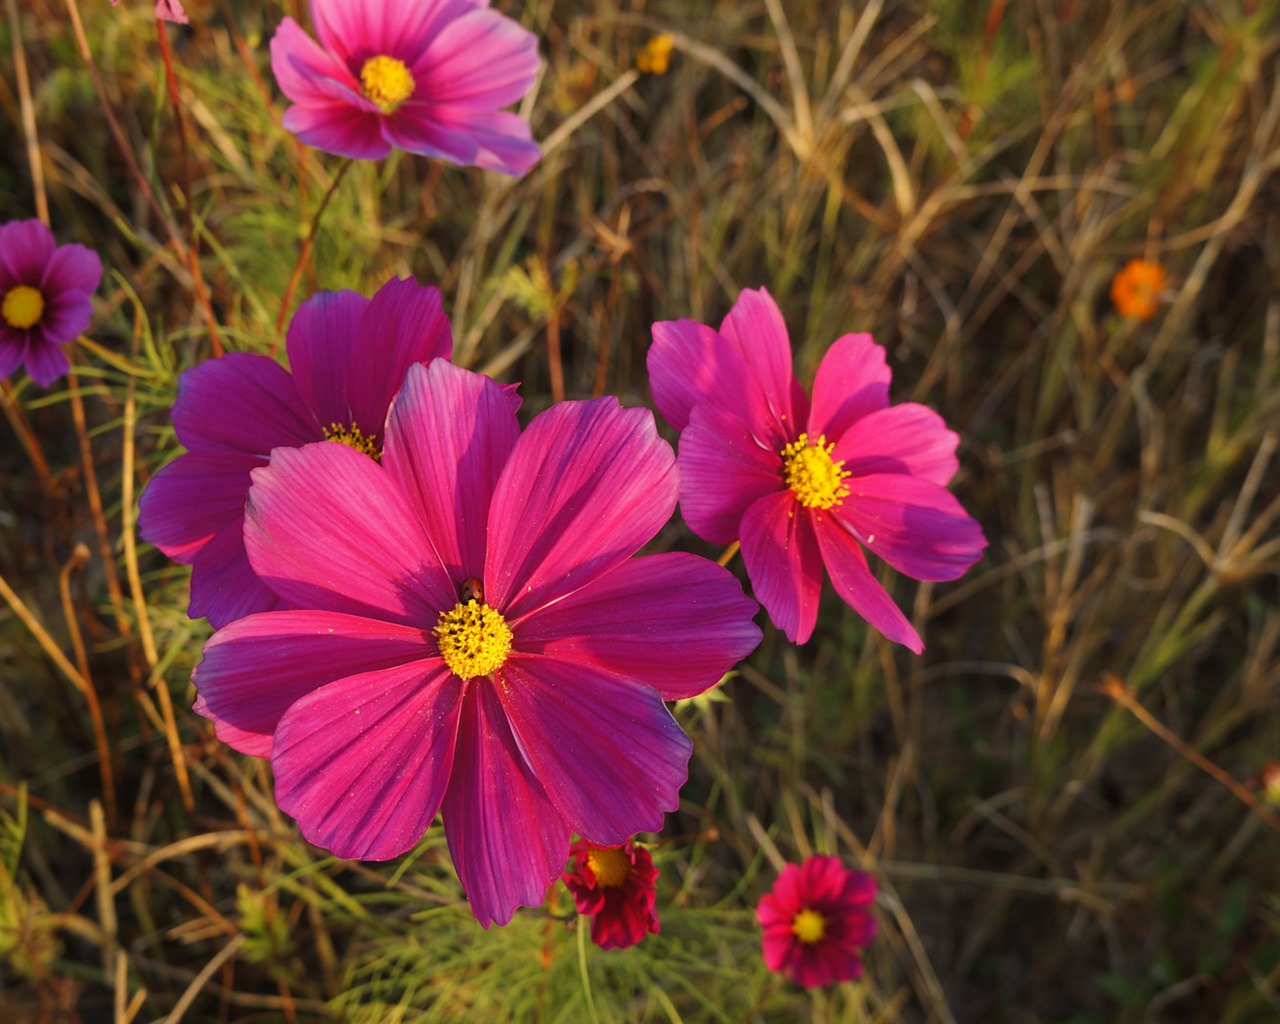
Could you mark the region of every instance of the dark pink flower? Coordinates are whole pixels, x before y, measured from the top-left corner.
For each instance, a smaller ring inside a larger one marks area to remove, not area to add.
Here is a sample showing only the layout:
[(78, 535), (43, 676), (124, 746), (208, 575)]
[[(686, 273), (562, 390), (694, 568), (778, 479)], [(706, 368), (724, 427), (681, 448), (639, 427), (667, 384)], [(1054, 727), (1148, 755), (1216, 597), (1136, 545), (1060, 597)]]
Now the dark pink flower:
[(757, 918), (763, 930), (763, 958), (769, 970), (788, 974), (801, 986), (814, 987), (857, 978), (862, 974), (861, 951), (869, 945), (876, 933), (876, 923), (869, 910), (877, 891), (875, 880), (867, 873), (845, 869), (837, 857), (815, 854), (799, 865), (786, 864), (771, 892), (762, 897), (757, 907)]
[(488, 8), (486, 0), (311, 0), (311, 14), (319, 45), (291, 18), (285, 18), (271, 41), (272, 67), (281, 89), (294, 104), (285, 111), (284, 126), (307, 144), (332, 153), (360, 159), (381, 159), (394, 148), (463, 165), (473, 165), (511, 175), (523, 175), (540, 157), (526, 121), (501, 109), (518, 101), (533, 86), (539, 66), (536, 38), (514, 21)]
[(411, 367), (388, 415), (381, 463), (336, 443), (274, 450), (269, 465), (254, 471), (243, 536), (253, 568), (292, 608), (249, 615), (212, 636), (194, 676), (200, 712), (215, 721), (218, 735), (240, 752), (272, 759), (279, 807), (296, 818), (305, 838), (343, 858), (388, 859), (412, 849), (440, 810), (453, 860), (476, 917), (484, 925), (507, 922), (518, 905), (538, 905), (566, 862), (572, 831), (599, 845), (620, 845), (637, 832), (658, 830), (685, 780), (691, 744), (662, 702), (702, 693), (759, 642), (752, 603), (730, 572), (684, 552), (632, 557), (668, 521), (678, 497), (675, 458), (646, 409), (622, 409), (614, 399), (558, 403), (520, 432), (512, 403), (494, 381), (441, 360)]
[(659, 874), (649, 851), (629, 840), (623, 846), (600, 846), (580, 838), (571, 847), (571, 855), (576, 859), (576, 868), (561, 877), (573, 896), (578, 913), (592, 917), (591, 936), (593, 943), (603, 949), (627, 948), (660, 931), (656, 907), (656, 880)]
[(370, 299), (352, 291), (320, 292), (300, 305), (290, 324), (286, 344), (292, 375), (267, 356), (235, 352), (183, 372), (172, 415), (178, 440), (189, 450), (159, 471), (140, 496), (140, 535), (176, 561), (193, 566), (189, 614), (219, 627), (249, 613), (279, 607), (281, 601), (254, 573), (245, 553), (243, 534), (245, 501), (252, 469), (266, 464), (273, 448), (295, 448), (319, 440), (339, 441), (376, 458), (380, 454), (386, 412), (410, 365), (452, 355), (452, 336), (438, 290), (409, 279), (391, 279)]
[(681, 511), (689, 527), (702, 538), (721, 545), (740, 539), (745, 567), (758, 600), (790, 640), (803, 644), (813, 633), (825, 567), (838, 595), (882, 634), (920, 653), (921, 638), (869, 569), (863, 547), (917, 580), (952, 580), (963, 574), (987, 545), (980, 528), (945, 487), (957, 468), (956, 437), (933, 410), (912, 402), (890, 407), (884, 350), (866, 334), (846, 334), (835, 341), (819, 365), (811, 401), (793, 375), (790, 344), (783, 319), (767, 290), (743, 291), (718, 331), (689, 320), (655, 323), (648, 363), (655, 405), (680, 434)]
[(0, 380), (25, 363), (26, 371), (35, 383), (46, 388), (66, 373), (70, 366), (62, 346), (87, 329), (92, 313), (91, 295), (101, 282), (102, 266), (98, 254), (80, 244), (57, 245), (49, 228), (36, 218), (0, 224)]
[[(189, 23), (189, 19), (180, 0), (155, 0), (155, 17), (162, 20), (185, 25)], [(113, 6), (119, 5), (120, 0), (110, 0)]]

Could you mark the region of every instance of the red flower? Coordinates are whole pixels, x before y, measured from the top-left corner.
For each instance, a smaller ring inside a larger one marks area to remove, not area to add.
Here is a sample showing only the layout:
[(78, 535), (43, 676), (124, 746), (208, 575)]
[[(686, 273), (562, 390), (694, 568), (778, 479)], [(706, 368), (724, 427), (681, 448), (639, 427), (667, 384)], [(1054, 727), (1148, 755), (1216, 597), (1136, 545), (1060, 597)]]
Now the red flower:
[(576, 871), (563, 874), (563, 880), (572, 894), (579, 914), (593, 916), (591, 939), (601, 949), (624, 948), (637, 944), (648, 934), (660, 931), (655, 907), (657, 870), (648, 850), (637, 846), (630, 840), (622, 847), (600, 846), (579, 838), (569, 851), (576, 859)]
[(1152, 319), (1158, 314), (1167, 281), (1166, 271), (1161, 264), (1133, 258), (1113, 278), (1110, 291), (1111, 298), (1119, 314), (1123, 317), (1147, 321)]
[(863, 971), (860, 954), (876, 935), (876, 923), (868, 909), (878, 891), (874, 878), (863, 872), (845, 869), (837, 857), (814, 854), (799, 865), (789, 863), (780, 874), (772, 891), (763, 897), (757, 907), (757, 917), (763, 929), (763, 958), (771, 971), (788, 973), (800, 986), (815, 987), (859, 977)]

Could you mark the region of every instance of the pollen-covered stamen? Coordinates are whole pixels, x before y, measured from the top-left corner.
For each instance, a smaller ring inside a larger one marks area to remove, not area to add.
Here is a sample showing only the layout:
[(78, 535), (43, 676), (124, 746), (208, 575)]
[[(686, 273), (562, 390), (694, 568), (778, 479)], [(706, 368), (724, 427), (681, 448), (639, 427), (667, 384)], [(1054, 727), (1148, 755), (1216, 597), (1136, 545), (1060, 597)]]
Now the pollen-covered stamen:
[(800, 942), (807, 944), (813, 944), (822, 940), (825, 935), (825, 917), (819, 912), (808, 907), (798, 912), (793, 920), (792, 931)]
[(414, 93), (415, 81), (406, 65), (398, 59), (385, 55), (379, 55), (364, 61), (360, 74), (363, 95), (387, 114), (392, 113)]
[(489, 676), (503, 664), (511, 651), (512, 633), (501, 614), (486, 604), (472, 599), (458, 604), (452, 609), (441, 613), (437, 624), (433, 630), (441, 656), (453, 673), (465, 680), (481, 676)]
[(372, 436), (365, 435), (359, 426), (355, 424), (344, 426), (335, 422), (321, 429), (324, 439), (346, 445), (369, 456), (375, 460), (380, 462), (382, 451), (376, 435)]
[(21, 330), (29, 329), (39, 322), (45, 309), (44, 297), (38, 289), (28, 285), (17, 285), (5, 294), (0, 314), (10, 327)]
[(806, 433), (801, 433), (797, 440), (786, 445), (781, 452), (785, 482), (800, 503), (807, 508), (827, 509), (839, 504), (850, 492), (844, 481), (851, 474), (843, 468), (845, 462), (832, 459), (835, 444), (828, 444), (824, 435), (820, 435), (816, 442), (811, 441)]
[(598, 885), (605, 887), (619, 887), (625, 882), (631, 871), (630, 859), (624, 848), (609, 848), (601, 847), (591, 849), (587, 855), (587, 862), (596, 879)]

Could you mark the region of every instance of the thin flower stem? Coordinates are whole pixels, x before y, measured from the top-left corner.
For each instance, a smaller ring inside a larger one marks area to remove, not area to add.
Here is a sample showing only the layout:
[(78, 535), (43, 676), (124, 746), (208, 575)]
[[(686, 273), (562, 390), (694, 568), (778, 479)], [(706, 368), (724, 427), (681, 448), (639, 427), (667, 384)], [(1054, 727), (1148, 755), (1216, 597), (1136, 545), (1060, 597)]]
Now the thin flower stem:
[(28, 607), (0, 574), (0, 597), (3, 597), (18, 618), (33, 636), (46, 654), (79, 692), (86, 694), (90, 689), (89, 684), (50, 636)]
[(1280, 832), (1280, 819), (1263, 805), (1256, 796), (1231, 775), (1188, 745), (1153, 716), (1136, 698), (1128, 686), (1117, 677), (1109, 673), (1104, 673), (1101, 691), (1126, 709), (1148, 729), (1186, 759), (1224, 786), (1273, 830)]
[(48, 463), (43, 453), (39, 440), (14, 397), (14, 389), (8, 380), (0, 380), (0, 405), (24, 449), (27, 453), (46, 493), (52, 495), (54, 491), (54, 485)]
[(599, 1019), (592, 993), (587, 961), (586, 940), (586, 923), (580, 915), (576, 927), (577, 936), (578, 958), (583, 990), (590, 1021), (594, 1024), (599, 1024)]
[(551, 311), (547, 324), (547, 344), (551, 395), (553, 403), (558, 403), (564, 400), (565, 394), (560, 339), (560, 310), (556, 308)]
[(12, 40), (13, 53), (19, 96), (22, 122), (38, 218), (47, 226), (51, 224), (39, 147), (35, 116), (21, 31), (21, 25), (16, 0), (6, 0), (6, 7)]
[(272, 340), (269, 354), (274, 356), (277, 342), (289, 310), (292, 297), (310, 258), (321, 219), (331, 199), (353, 162), (352, 158), (346, 158), (339, 168), (332, 182), (323, 197), (313, 217), (305, 240), (283, 296), (276, 323), (275, 335)]
[(740, 549), (740, 542), (736, 540), (729, 545), (717, 560), (717, 564), (723, 567), (729, 564)]

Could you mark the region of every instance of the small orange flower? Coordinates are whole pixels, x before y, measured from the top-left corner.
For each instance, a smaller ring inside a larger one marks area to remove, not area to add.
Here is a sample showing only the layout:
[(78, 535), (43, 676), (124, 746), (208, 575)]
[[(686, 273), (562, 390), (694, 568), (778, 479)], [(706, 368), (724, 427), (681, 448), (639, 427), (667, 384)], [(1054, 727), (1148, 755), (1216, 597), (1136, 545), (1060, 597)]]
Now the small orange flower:
[(1133, 258), (1113, 278), (1110, 291), (1112, 301), (1121, 316), (1147, 321), (1155, 317), (1160, 307), (1162, 294), (1167, 282), (1166, 271), (1161, 264)]
[(637, 55), (635, 61), (636, 67), (641, 73), (660, 75), (667, 71), (674, 41), (672, 35), (664, 33), (651, 38)]

